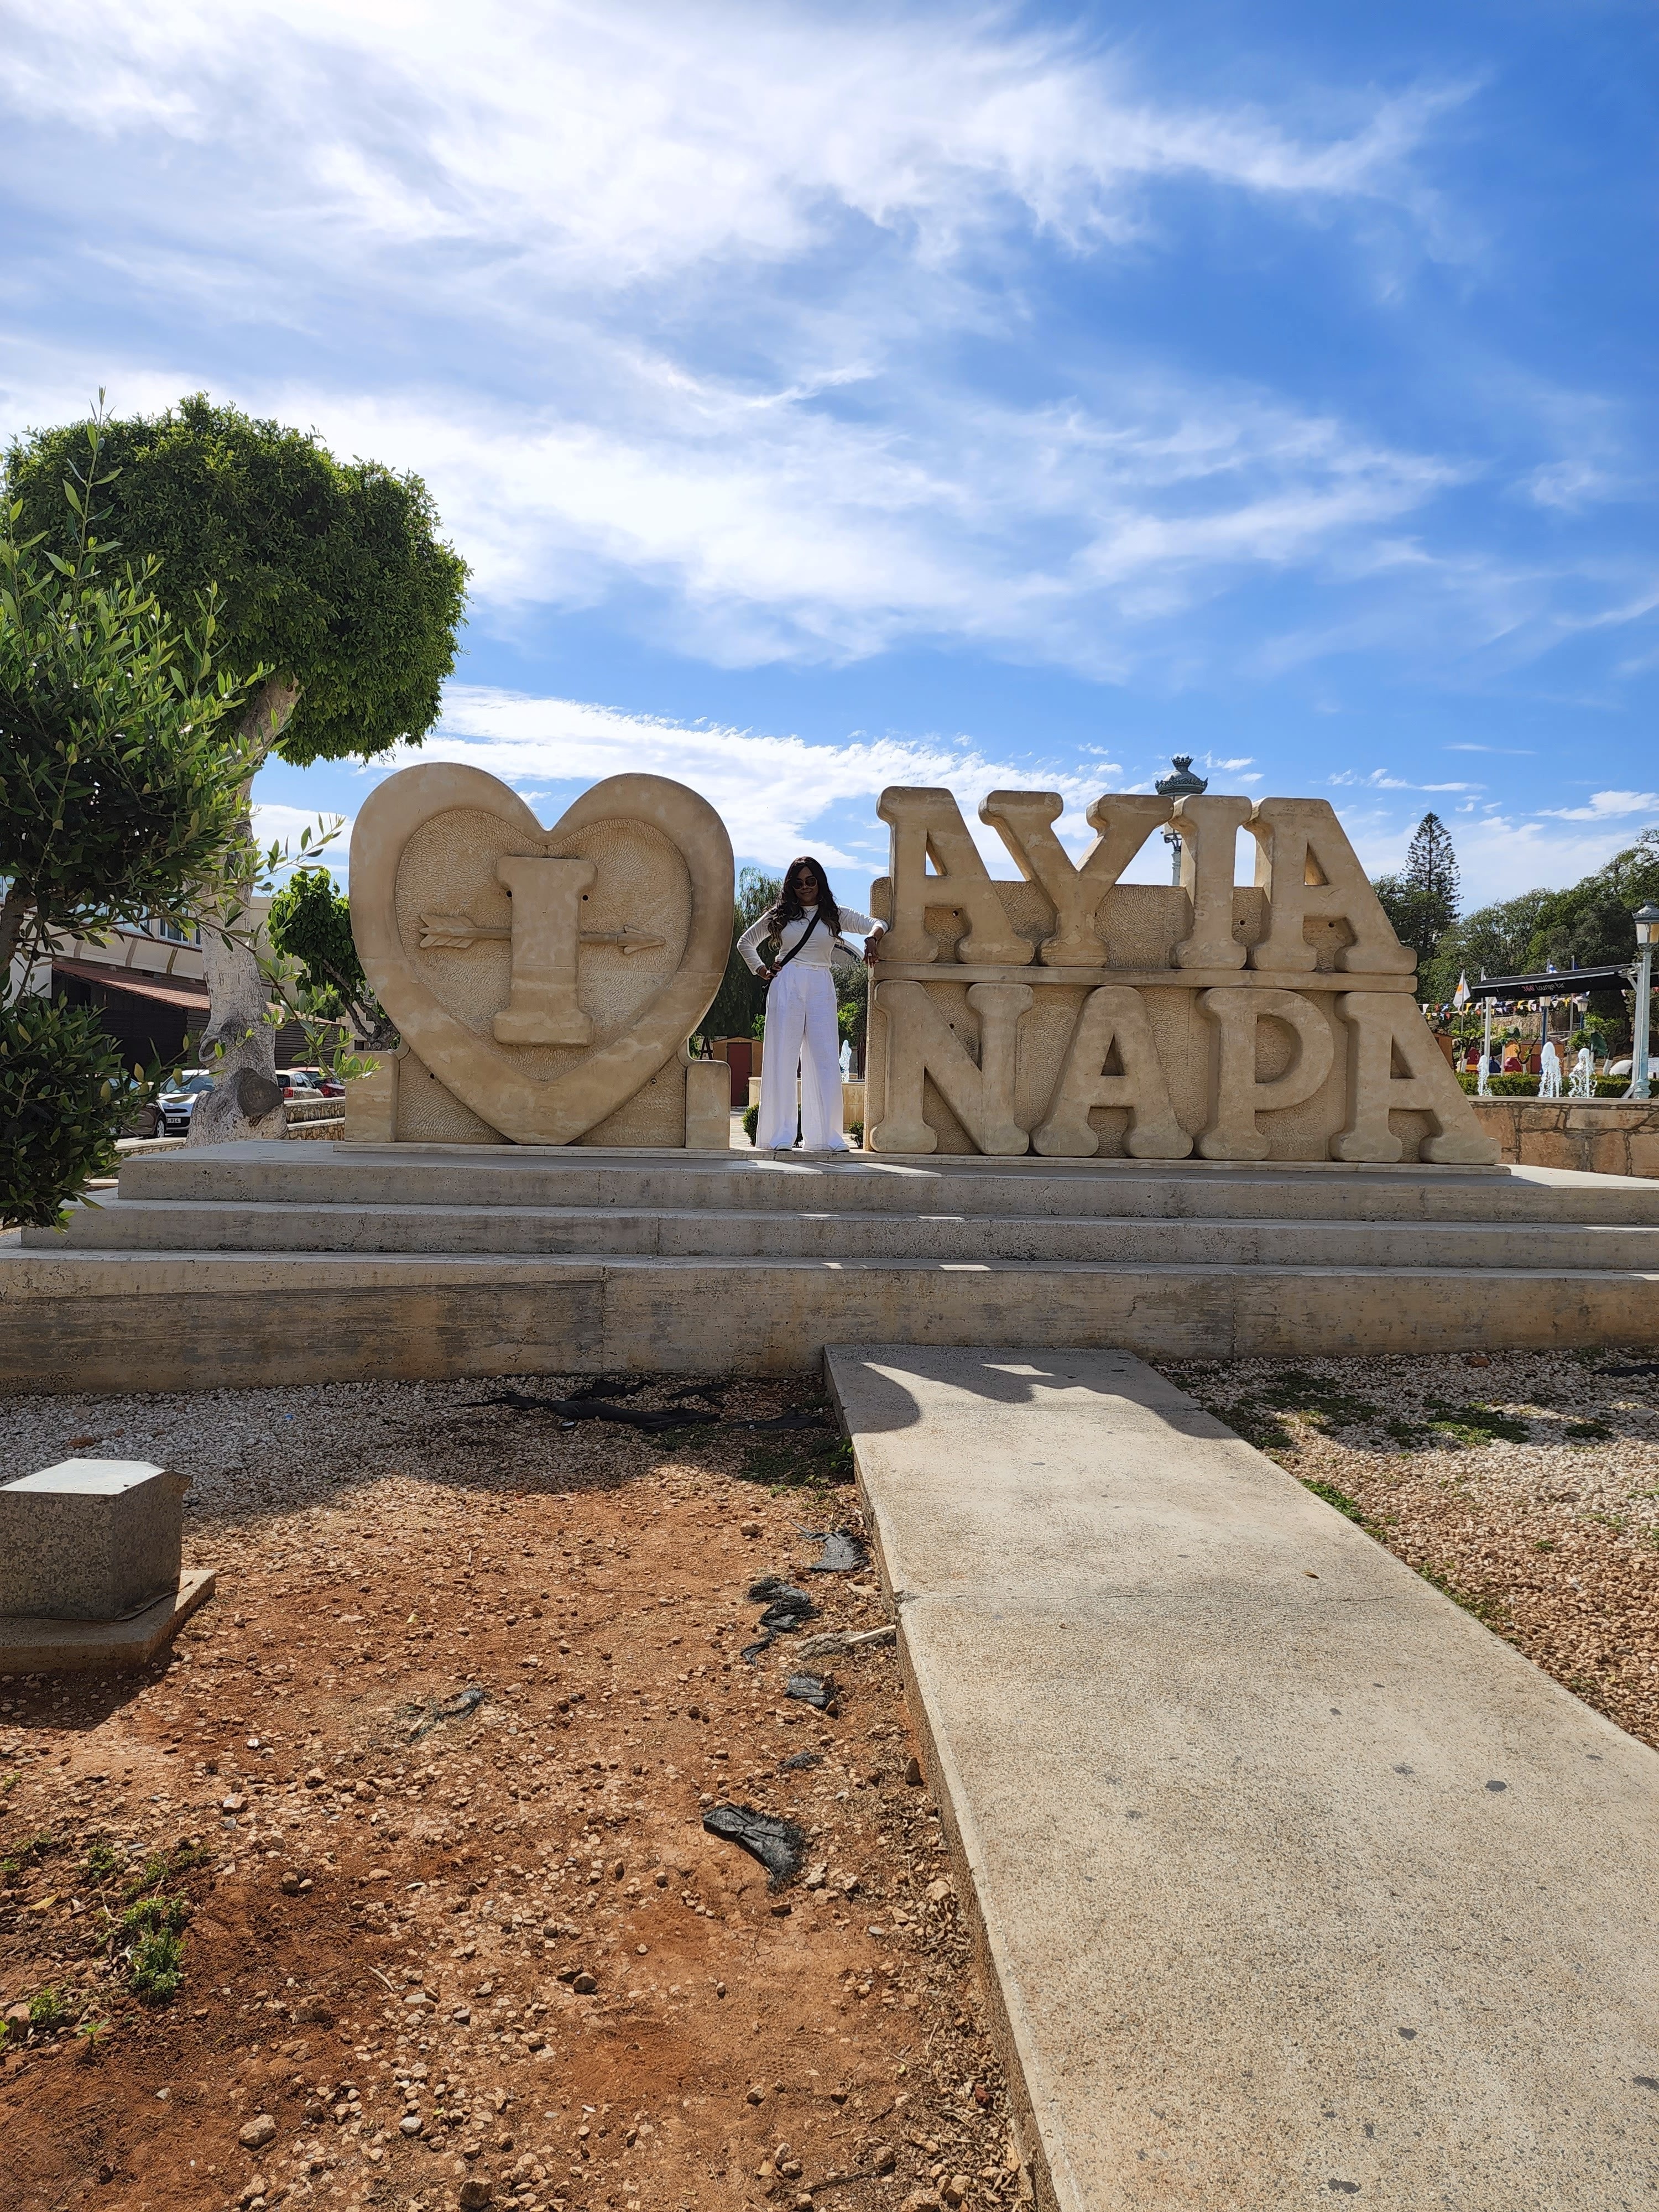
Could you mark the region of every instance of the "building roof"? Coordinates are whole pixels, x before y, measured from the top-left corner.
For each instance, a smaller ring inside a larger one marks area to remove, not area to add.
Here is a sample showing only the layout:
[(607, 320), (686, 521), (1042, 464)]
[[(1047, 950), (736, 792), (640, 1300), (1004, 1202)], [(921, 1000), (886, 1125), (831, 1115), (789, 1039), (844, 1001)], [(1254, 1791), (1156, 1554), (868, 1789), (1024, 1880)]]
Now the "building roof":
[(100, 963), (53, 957), (52, 963), (53, 981), (64, 976), (98, 986), (106, 991), (192, 1012), (206, 1012), (210, 1003), (206, 982), (184, 976), (165, 975)]
[(1572, 996), (1595, 986), (1605, 988), (1616, 985), (1628, 988), (1632, 980), (1631, 969), (1621, 965), (1607, 965), (1501, 977), (1486, 977), (1468, 985), (1471, 999), (1494, 998), (1508, 1000), (1528, 998)]

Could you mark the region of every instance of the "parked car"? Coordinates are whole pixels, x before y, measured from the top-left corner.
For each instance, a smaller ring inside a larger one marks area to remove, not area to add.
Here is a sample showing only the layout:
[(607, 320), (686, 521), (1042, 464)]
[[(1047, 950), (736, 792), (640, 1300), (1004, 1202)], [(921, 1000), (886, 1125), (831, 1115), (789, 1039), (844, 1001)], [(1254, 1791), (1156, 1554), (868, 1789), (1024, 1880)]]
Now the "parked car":
[(278, 1071), (280, 1079), (284, 1082), (286, 1097), (338, 1097), (343, 1096), (344, 1085), (331, 1072), (319, 1068), (307, 1067)]
[(210, 1072), (200, 1068), (181, 1071), (161, 1093), (158, 1100), (161, 1119), (161, 1133), (168, 1135), (187, 1135), (191, 1119), (198, 1098), (212, 1090), (215, 1079)]

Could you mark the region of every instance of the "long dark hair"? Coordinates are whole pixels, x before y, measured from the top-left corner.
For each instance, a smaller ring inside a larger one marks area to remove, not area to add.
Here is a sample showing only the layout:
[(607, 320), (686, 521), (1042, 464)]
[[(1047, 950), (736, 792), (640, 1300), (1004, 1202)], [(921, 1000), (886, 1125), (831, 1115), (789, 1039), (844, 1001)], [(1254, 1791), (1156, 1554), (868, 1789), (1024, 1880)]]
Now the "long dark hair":
[(841, 927), (840, 912), (821, 863), (808, 854), (793, 858), (784, 873), (781, 894), (766, 917), (769, 932), (776, 935), (787, 923), (804, 918), (805, 910), (796, 888), (796, 876), (802, 868), (810, 868), (816, 876), (818, 886), (817, 912), (832, 936), (839, 933)]

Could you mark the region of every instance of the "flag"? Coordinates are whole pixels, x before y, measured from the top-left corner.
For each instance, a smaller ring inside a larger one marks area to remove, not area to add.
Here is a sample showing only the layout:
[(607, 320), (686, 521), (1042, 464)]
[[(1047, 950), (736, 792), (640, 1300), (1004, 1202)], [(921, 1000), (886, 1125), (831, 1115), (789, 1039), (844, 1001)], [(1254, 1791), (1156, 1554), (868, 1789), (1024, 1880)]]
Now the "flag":
[(1453, 996), (1452, 1005), (1461, 1012), (1470, 1002), (1471, 995), (1468, 983), (1466, 972), (1462, 972)]

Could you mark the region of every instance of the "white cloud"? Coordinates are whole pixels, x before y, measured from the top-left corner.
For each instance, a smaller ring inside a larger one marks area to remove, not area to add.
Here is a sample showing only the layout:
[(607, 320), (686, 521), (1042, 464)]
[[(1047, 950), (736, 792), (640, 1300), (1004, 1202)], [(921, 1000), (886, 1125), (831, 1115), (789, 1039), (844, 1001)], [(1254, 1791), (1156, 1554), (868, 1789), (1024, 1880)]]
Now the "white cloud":
[[(966, 820), (978, 833), (977, 803), (994, 787), (1039, 787), (1059, 791), (1071, 810), (1063, 827), (1073, 840), (1091, 840), (1081, 811), (1109, 785), (1098, 772), (1086, 776), (1040, 760), (996, 760), (964, 740), (850, 737), (841, 744), (809, 743), (798, 737), (623, 714), (600, 705), (451, 684), (440, 730), (421, 750), (392, 756), (362, 772), (377, 775), (417, 761), (456, 757), (484, 769), (531, 797), (542, 795), (555, 807), (601, 777), (633, 771), (663, 775), (692, 786), (720, 813), (739, 857), (775, 865), (814, 842), (827, 865), (862, 866), (887, 835), (873, 810), (879, 791), (893, 782), (949, 787), (957, 792)], [(825, 836), (826, 820), (836, 815), (846, 826), (868, 826), (856, 848)], [(987, 851), (1004, 852), (994, 831), (983, 830)]]
[[(937, 641), (1121, 681), (1146, 668), (1182, 684), (1240, 650), (1194, 612), (1245, 585), (1294, 572), (1322, 587), (1316, 614), (1246, 647), (1253, 675), (1370, 648), (1500, 666), (1651, 606), (1615, 562), (1601, 576), (1441, 551), (1424, 542), (1443, 494), (1480, 474), (1468, 453), (1409, 449), (1332, 411), (1143, 352), (1099, 331), (1052, 344), (1027, 278), (1055, 264), (1169, 252), (1170, 187), (1194, 185), (1283, 223), (1346, 224), (1358, 255), (1371, 250), (1384, 205), (1397, 253), (1440, 251), (1449, 217), (1423, 184), (1419, 155), (1464, 84), (1390, 94), (1288, 85), (1279, 110), (1150, 86), (1133, 51), (1075, 30), (1034, 30), (1014, 6), (942, 7), (568, 0), (10, 0), (1, 99), (18, 203), (54, 246), (9, 257), (0, 361), (0, 435), (78, 412), (100, 383), (123, 411), (200, 387), (424, 474), (474, 571), (480, 626), (522, 626), (534, 609), (596, 609), (658, 646), (728, 665), (837, 661)], [(99, 302), (100, 343), (30, 343), (30, 322), (65, 330), (64, 298)], [(1589, 496), (1559, 459), (1534, 473), (1534, 498)], [(1549, 414), (1551, 453), (1586, 408)]]
[(1327, 780), (1331, 786), (1357, 787), (1368, 789), (1458, 793), (1477, 792), (1485, 787), (1466, 782), (1416, 782), (1391, 775), (1381, 769), (1365, 772), (1351, 769), (1336, 772)]
[(300, 866), (325, 865), (337, 873), (343, 872), (352, 827), (352, 818), (332, 811), (261, 799), (256, 801), (252, 811), (253, 834), (263, 860), (274, 844), (286, 848), (286, 861), (278, 860), (278, 874)]
[[(1192, 607), (1254, 572), (1297, 567), (1334, 576), (1385, 524), (1414, 514), (1461, 473), (1438, 456), (1398, 450), (1267, 392), (1081, 349), (1074, 371), (1045, 362), (1018, 404), (951, 367), (944, 340), (1029, 343), (1009, 257), (1041, 240), (1081, 257), (1152, 240), (1167, 180), (1201, 179), (1215, 188), (1327, 220), (1350, 204), (1425, 204), (1411, 157), (1455, 89), (1397, 97), (1327, 95), (1318, 126), (1294, 129), (1270, 113), (1150, 94), (1122, 56), (1070, 35), (1022, 29), (999, 9), (842, 12), (720, 0), (597, 10), (577, 1), (286, 0), (228, 10), (206, 0), (12, 0), (8, 106), (44, 212), (92, 239), (97, 285), (112, 305), (127, 286), (147, 322), (262, 331), (213, 377), (216, 393), (425, 475), (472, 563), (482, 621), (607, 604), (654, 641), (727, 665), (846, 659), (935, 639), (1121, 678), (1149, 654), (1192, 660)], [(108, 385), (118, 410), (161, 404), (204, 381), (201, 360), (29, 351), (15, 340), (0, 374), (0, 431), (64, 417)], [(319, 374), (341, 331), (368, 327), (374, 365)], [(290, 357), (313, 364), (302, 380), (246, 363)]]
[[(1079, 244), (1135, 234), (1148, 180), (1195, 176), (1253, 194), (1312, 201), (1424, 197), (1406, 164), (1429, 123), (1456, 88), (1324, 104), (1335, 127), (1301, 137), (1258, 112), (1149, 98), (1121, 58), (1066, 35), (1018, 30), (1009, 9), (829, 10), (712, 0), (690, 11), (667, 0), (599, 10), (576, 0), (476, 0), (464, 11), (434, 0), (295, 0), (227, 9), (211, 0), (154, 0), (140, 12), (100, 0), (13, 0), (8, 102), (23, 118), (171, 141), (181, 161), (210, 157), (221, 191), (195, 213), (198, 234), (220, 246), (227, 206), (251, 196), (267, 245), (301, 258), (325, 225), (330, 261), (423, 242), (501, 252), (505, 263), (468, 271), (481, 293), (554, 281), (624, 290), (720, 259), (791, 259), (848, 221), (905, 236), (929, 262), (948, 260), (964, 236), (1006, 222), (1008, 211)], [(284, 190), (248, 191), (281, 142)], [(249, 112), (263, 118), (252, 139), (240, 126)]]
[(1569, 821), (1594, 822), (1617, 819), (1642, 814), (1659, 815), (1659, 793), (1609, 790), (1595, 793), (1588, 805), (1572, 808), (1545, 810), (1553, 818)]

